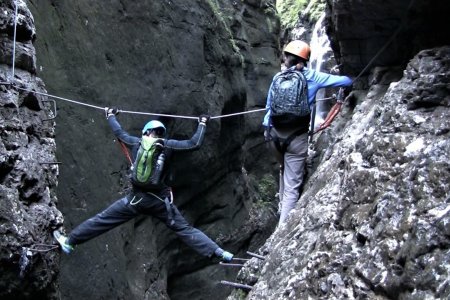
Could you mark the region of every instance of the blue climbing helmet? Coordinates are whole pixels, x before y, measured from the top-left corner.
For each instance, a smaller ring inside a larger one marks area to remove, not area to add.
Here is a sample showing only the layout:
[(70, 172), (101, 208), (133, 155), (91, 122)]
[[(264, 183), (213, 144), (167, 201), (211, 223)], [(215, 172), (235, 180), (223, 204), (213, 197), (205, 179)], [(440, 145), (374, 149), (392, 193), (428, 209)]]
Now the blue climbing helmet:
[(158, 128), (162, 128), (163, 130), (163, 134), (165, 133), (166, 129), (163, 123), (157, 120), (152, 120), (147, 123), (142, 130), (142, 134), (144, 135), (147, 131), (148, 130), (152, 130)]

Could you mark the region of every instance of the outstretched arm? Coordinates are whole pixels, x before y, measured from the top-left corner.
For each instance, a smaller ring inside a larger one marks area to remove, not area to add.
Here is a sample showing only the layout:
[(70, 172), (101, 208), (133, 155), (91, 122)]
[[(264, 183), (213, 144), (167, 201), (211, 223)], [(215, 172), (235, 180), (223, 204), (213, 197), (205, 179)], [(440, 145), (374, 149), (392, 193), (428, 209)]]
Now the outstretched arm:
[(206, 124), (209, 119), (209, 116), (203, 115), (199, 117), (199, 123), (196, 131), (194, 135), (188, 140), (178, 140), (170, 139), (166, 141), (165, 146), (176, 151), (190, 151), (199, 149), (203, 142), (206, 131)]
[(308, 98), (311, 105), (313, 105), (316, 94), (319, 89), (329, 87), (344, 87), (352, 85), (353, 82), (351, 78), (344, 76), (333, 75), (321, 72), (318, 72), (304, 67), (303, 71), (308, 81)]
[(131, 147), (137, 144), (139, 144), (140, 140), (140, 138), (133, 136), (129, 134), (124, 130), (123, 130), (121, 126), (117, 120), (115, 115), (109, 115), (107, 119), (110, 126), (113, 131), (114, 135), (122, 142), (128, 146)]

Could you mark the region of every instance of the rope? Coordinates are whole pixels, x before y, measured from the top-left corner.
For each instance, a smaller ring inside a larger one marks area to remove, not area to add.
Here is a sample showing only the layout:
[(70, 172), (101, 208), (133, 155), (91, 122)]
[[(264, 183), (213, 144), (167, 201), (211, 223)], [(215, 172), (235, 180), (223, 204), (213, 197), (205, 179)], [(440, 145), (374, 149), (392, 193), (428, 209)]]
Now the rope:
[[(84, 106), (100, 110), (104, 110), (104, 107), (102, 107), (82, 102), (49, 94), (22, 88), (12, 83), (17, 89), (28, 92), (68, 102), (75, 104)], [(120, 113), (156, 116), (173, 118), (190, 119), (197, 120), (199, 117), (182, 115), (166, 114), (155, 113), (134, 111), (123, 110), (119, 110)], [(12, 71), (12, 80), (14, 81), (15, 58), (16, 38), (17, 17), (18, 11), (18, 5), (14, 2), (15, 6), (14, 25), (14, 35), (13, 48)], [(258, 109), (223, 115), (214, 116), (209, 119), (217, 119), (235, 116), (253, 113), (267, 110), (263, 107), (262, 109)], [(315, 101), (323, 101), (328, 100), (334, 97), (330, 97), (328, 98), (320, 99)], [(9, 84), (7, 81), (1, 84)]]
[(85, 103), (78, 101), (73, 100), (48, 94), (23, 88), (19, 87), (16, 85), (14, 85), (17, 89), (33, 93), (44, 96), (57, 99), (60, 100), (70, 102), (76, 104), (93, 108), (99, 109), (104, 111), (104, 107), (102, 107)]
[(155, 113), (143, 112), (133, 111), (119, 110), (120, 113), (125, 113), (134, 114), (145, 115), (158, 116), (174, 118), (190, 119), (194, 119), (197, 120), (198, 118), (199, 117), (189, 116), (180, 115), (162, 114)]
[[(64, 101), (79, 105), (85, 106), (97, 109), (104, 111), (104, 107), (94, 105), (61, 97), (49, 94), (31, 90), (20, 87), (14, 84), (15, 87), (20, 90), (48, 97), (53, 98)], [(142, 115), (146, 115), (166, 117), (176, 118), (189, 119), (197, 120), (199, 118), (195, 116), (176, 115), (172, 114), (151, 113), (149, 112), (130, 111), (126, 110), (119, 110), (120, 113), (137, 114)], [(266, 110), (265, 108), (259, 109), (254, 110), (235, 113), (224, 115), (214, 116), (209, 119), (216, 119), (234, 116), (246, 114)]]
[(15, 9), (14, 19), (14, 23), (13, 45), (12, 62), (12, 80), (14, 80), (15, 72), (15, 58), (16, 40), (17, 26), (17, 22), (18, 6), (14, 0)]
[(265, 108), (261, 108), (263, 109), (256, 109), (254, 110), (241, 112), (224, 115), (216, 116), (209, 118), (212, 119), (216, 119), (228, 117), (240, 115), (247, 114), (255, 112), (264, 111), (267, 109)]
[[(101, 110), (104, 110), (104, 107), (94, 105), (57, 96), (49, 94), (31, 90), (19, 87), (14, 84), (15, 62), (16, 35), (17, 27), (17, 23), (18, 5), (14, 2), (15, 6), (14, 23), (14, 32), (13, 47), (12, 70), (12, 79), (13, 83), (1, 82), (0, 84), (11, 84), (20, 90), (37, 94), (43, 96), (60, 100), (68, 102), (75, 104), (93, 108)], [(144, 112), (135, 111), (119, 110), (120, 113), (136, 114), (143, 115), (157, 116), (174, 118), (189, 119), (197, 120), (199, 117), (191, 116), (179, 115)], [(214, 116), (209, 119), (216, 119), (234, 116), (252, 113), (265, 110), (266, 109), (256, 109), (258, 110), (247, 111), (225, 115)]]
[(333, 96), (325, 98), (320, 99), (316, 99), (315, 102), (319, 102), (335, 99), (336, 97), (336, 95), (333, 95)]
[[(49, 94), (31, 90), (19, 87), (17, 85), (13, 84), (17, 89), (56, 99), (100, 110), (104, 110), (104, 107), (102, 107), (78, 101)], [(379, 55), (383, 52), (396, 36), (400, 31), (403, 26), (405, 19), (406, 13), (403, 21), (391, 37), (387, 42), (376, 54), (369, 62), (366, 66), (354, 80), (355, 81), (367, 70)], [(155, 113), (123, 110), (118, 110), (122, 113), (145, 115), (166, 117), (175, 118), (188, 119), (192, 119), (196, 120), (199, 117), (182, 115), (166, 114)], [(12, 79), (14, 82), (15, 62), (16, 34), (17, 28), (17, 23), (18, 5), (14, 2), (15, 6), (14, 23), (13, 59), (12, 64)], [(213, 116), (209, 119), (217, 119), (241, 115), (257, 112), (264, 111), (267, 109), (263, 108), (262, 109), (258, 109), (223, 115)], [(316, 100), (317, 101), (324, 101), (329, 100), (334, 98), (332, 97), (325, 98)], [(414, 0), (411, 1), (407, 9), (407, 11), (410, 9)], [(7, 84), (6, 82), (1, 84)]]
[(414, 0), (411, 0), (405, 12), (405, 14), (402, 19), (401, 23), (394, 33), (392, 35), (390, 38), (384, 45), (375, 55), (369, 62), (366, 66), (358, 75), (353, 81), (357, 81), (367, 70), (378, 57), (388, 46), (391, 43), (401, 30), (403, 26), (405, 23), (408, 11), (409, 11), (413, 4)]

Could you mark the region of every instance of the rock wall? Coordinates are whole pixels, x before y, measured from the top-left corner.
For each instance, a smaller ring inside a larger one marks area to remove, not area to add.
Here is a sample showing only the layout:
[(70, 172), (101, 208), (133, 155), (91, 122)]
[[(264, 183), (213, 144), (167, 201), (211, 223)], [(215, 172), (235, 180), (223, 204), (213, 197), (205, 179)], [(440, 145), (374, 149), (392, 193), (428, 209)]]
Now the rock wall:
[[(36, 32), (33, 18), (24, 1), (1, 1), (0, 6), (0, 83), (0, 210), (0, 299), (46, 299), (57, 298), (56, 279), (59, 261), (57, 251), (51, 251), (53, 242), (49, 234), (62, 219), (61, 213), (57, 210), (55, 191), (57, 183), (58, 167), (55, 152), (55, 144), (54, 121), (49, 119), (53, 117), (51, 106), (44, 98), (30, 91), (45, 93), (44, 83), (36, 75), (36, 57), (33, 42)], [(14, 25), (16, 3), (17, 7), (17, 42), (15, 46), (15, 61), (13, 74)]]
[[(404, 32), (399, 32), (399, 37), (374, 63), (357, 87), (369, 86), (368, 90), (354, 89), (356, 100), (348, 105), (330, 130), (317, 136), (310, 155), (316, 157), (318, 166), (308, 180), (297, 207), (290, 216), (286, 225), (278, 227), (259, 252), (267, 257), (265, 261), (253, 259), (239, 272), (238, 281), (253, 287), (249, 294), (238, 289), (227, 299), (446, 299), (450, 297), (449, 275), (450, 257), (449, 225), (450, 169), (448, 161), (450, 124), (448, 120), (449, 109), (450, 51), (446, 32), (440, 25), (443, 20), (430, 20), (431, 15), (442, 16), (444, 9), (442, 2), (436, 2), (436, 6), (425, 6), (421, 1), (412, 1), (412, 10), (407, 12), (415, 16), (415, 22), (407, 23)], [(398, 6), (402, 3), (377, 5), (373, 2), (329, 1), (328, 20), (333, 20), (331, 36), (340, 51), (344, 70), (356, 75), (365, 67), (373, 54), (381, 48), (398, 25), (392, 25), (389, 30), (383, 16), (390, 16), (390, 20), (401, 20), (390, 13), (402, 11)], [(409, 40), (407, 34), (419, 27), (437, 34), (427, 38), (421, 31)], [(385, 38), (377, 43), (377, 33), (373, 28), (384, 28)], [(421, 51), (412, 57), (412, 51), (435, 45), (448, 45)], [(356, 40), (360, 46), (349, 46)], [(396, 45), (405, 51), (395, 50)]]
[[(30, 7), (36, 22), (38, 37), (35, 43), (39, 60), (37, 69), (51, 94), (99, 106), (116, 106), (125, 110), (194, 116), (204, 113), (214, 116), (264, 107), (266, 91), (273, 75), (278, 69), (278, 36), (279, 26), (272, 1), (111, 1), (107, 3), (87, 1), (47, 1), (30, 1)], [(204, 297), (225, 297), (229, 289), (217, 289), (218, 280), (234, 278), (237, 270), (221, 268), (213, 261), (201, 257), (186, 247), (162, 224), (154, 220), (139, 218), (77, 248), (74, 254), (61, 260), (61, 292), (64, 299), (92, 299), (115, 298), (138, 299), (180, 299)], [(262, 143), (261, 112), (249, 115), (213, 120), (209, 124), (205, 143), (200, 151), (176, 157), (173, 163), (173, 185), (176, 203), (188, 220), (226, 248), (238, 254), (261, 245), (272, 229), (276, 216), (269, 210), (256, 217), (251, 206), (263, 202), (256, 195), (261, 185), (261, 178), (273, 165), (258, 163), (267, 157)], [(79, 105), (57, 101), (58, 114), (56, 131), (57, 157), (61, 161), (58, 191), (59, 207), (65, 215), (64, 227), (69, 230), (122, 196), (127, 185), (126, 175), (127, 163), (106, 122), (102, 111)], [(195, 131), (197, 121), (169, 118), (161, 118), (168, 128), (169, 136), (186, 139)], [(128, 132), (138, 134), (149, 116), (120, 114), (119, 119)]]
[[(349, 74), (358, 74), (386, 44), (384, 49), (373, 62), (372, 66), (386, 66), (399, 65), (403, 67), (421, 50), (438, 46), (446, 45), (450, 40), (450, 34), (447, 28), (447, 18), (450, 12), (450, 8), (446, 0), (429, 1), (423, 0), (393, 0), (381, 2), (375, 0), (361, 1), (339, 0), (327, 0), (327, 20), (328, 24), (327, 31), (330, 37), (337, 61), (343, 65), (342, 71)], [(366, 73), (370, 73), (370, 67)]]
[[(2, 299), (56, 298), (69, 299), (224, 299), (231, 289), (217, 286), (217, 280), (234, 278), (236, 270), (221, 268), (182, 245), (163, 225), (150, 219), (139, 218), (77, 248), (73, 255), (61, 257), (60, 296), (55, 279), (58, 272), (56, 251), (37, 252), (51, 243), (50, 230), (62, 225), (69, 230), (122, 195), (127, 186), (126, 173), (127, 165), (105, 121), (103, 111), (58, 101), (56, 123), (42, 120), (52, 117), (51, 106), (42, 97), (24, 90), (35, 90), (82, 101), (102, 107), (115, 105), (127, 110), (187, 115), (209, 114), (218, 115), (264, 107), (265, 95), (272, 76), (279, 68), (278, 32), (279, 26), (272, 1), (163, 1), (103, 2), (46, 0), (29, 2), (35, 21), (25, 4), (20, 0), (17, 43), (15, 85), (1, 85), (0, 207)], [(356, 90), (357, 102), (347, 107), (343, 115), (352, 116), (348, 124), (341, 118), (315, 141), (314, 145), (320, 165), (308, 182), (297, 209), (286, 226), (278, 229), (260, 250), (268, 256), (265, 263), (252, 260), (237, 277), (243, 282), (255, 286), (248, 299), (355, 298), (406, 299), (448, 296), (448, 142), (448, 63), (449, 49), (442, 47), (421, 52), (401, 75), (407, 63), (419, 49), (448, 44), (445, 18), (448, 8), (443, 1), (389, 1), (381, 5), (371, 1), (328, 0), (328, 32), (344, 73), (357, 74), (402, 23), (396, 39), (377, 59), (364, 86), (370, 86), (370, 91)], [(189, 221), (207, 233), (225, 247), (242, 256), (245, 250), (256, 250), (264, 241), (276, 218), (273, 212), (273, 167), (261, 143), (261, 114), (211, 120), (204, 147), (198, 152), (179, 156), (175, 161), (173, 186), (177, 203)], [(12, 57), (12, 0), (0, 3), (0, 81), (9, 83)], [(195, 128), (195, 121), (163, 118), (174, 138), (188, 138)], [(138, 132), (149, 117), (123, 114), (118, 117), (129, 132)], [(55, 206), (56, 177), (59, 171), (58, 206), (64, 213), (64, 221)], [(235, 292), (230, 298), (246, 297), (243, 293)]]
[[(391, 84), (384, 95), (390, 77), (386, 72), (370, 89), (363, 103), (357, 106), (350, 120), (336, 142), (330, 145), (318, 168), (309, 181), (304, 193), (286, 225), (278, 228), (261, 250), (267, 257), (266, 263), (254, 260), (238, 275), (242, 282), (255, 286), (246, 299), (362, 299), (446, 299), (450, 296), (449, 275), (450, 258), (449, 219), (450, 166), (448, 161), (450, 124), (448, 119), (450, 100), (448, 84), (450, 79), (450, 46), (421, 51), (409, 64), (401, 80)], [(238, 292), (228, 299), (241, 299)]]

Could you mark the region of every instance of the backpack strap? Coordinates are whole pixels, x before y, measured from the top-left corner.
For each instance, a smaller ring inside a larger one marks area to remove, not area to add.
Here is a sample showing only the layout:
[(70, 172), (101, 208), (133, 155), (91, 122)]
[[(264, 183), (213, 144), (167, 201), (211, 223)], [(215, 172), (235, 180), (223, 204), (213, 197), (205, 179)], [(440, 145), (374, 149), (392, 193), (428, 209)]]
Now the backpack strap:
[(289, 135), (288, 137), (284, 139), (277, 136), (272, 137), (276, 148), (280, 153), (284, 154), (292, 141), (294, 139), (298, 136), (304, 133), (308, 132), (308, 128), (302, 128), (298, 130)]

